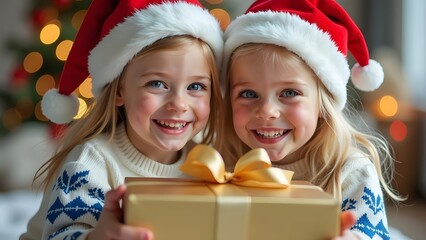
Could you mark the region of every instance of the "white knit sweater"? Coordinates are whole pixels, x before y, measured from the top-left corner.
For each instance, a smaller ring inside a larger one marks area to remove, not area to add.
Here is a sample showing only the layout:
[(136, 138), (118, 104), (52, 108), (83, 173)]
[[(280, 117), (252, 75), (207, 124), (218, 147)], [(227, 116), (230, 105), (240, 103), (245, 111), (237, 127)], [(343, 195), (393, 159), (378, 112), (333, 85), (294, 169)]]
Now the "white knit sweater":
[(126, 134), (125, 128), (122, 124), (118, 129), (113, 142), (108, 142), (106, 136), (100, 136), (76, 147), (68, 155), (57, 179), (48, 189), (45, 193), (39, 210), (28, 223), (27, 231), (19, 239), (32, 239), (36, 240), (45, 239), (85, 239), (90, 230), (96, 225), (103, 207), (106, 192), (124, 183), (124, 178), (133, 176), (144, 177), (187, 177), (179, 169), (186, 156), (187, 149), (183, 149), (179, 160), (173, 164), (168, 165), (159, 163), (148, 158), (139, 152), (132, 144)]
[[(354, 234), (361, 239), (390, 239), (384, 202), (383, 195), (379, 180), (373, 164), (369, 159), (358, 153), (352, 155), (345, 164), (342, 170), (341, 176), (342, 196), (342, 201), (341, 210), (345, 211), (349, 210), (354, 212), (356, 216), (357, 222), (351, 229)], [(273, 165), (276, 167), (294, 171), (293, 179), (304, 180), (309, 180), (310, 178), (306, 173), (307, 162), (303, 159), (294, 163), (286, 165)]]

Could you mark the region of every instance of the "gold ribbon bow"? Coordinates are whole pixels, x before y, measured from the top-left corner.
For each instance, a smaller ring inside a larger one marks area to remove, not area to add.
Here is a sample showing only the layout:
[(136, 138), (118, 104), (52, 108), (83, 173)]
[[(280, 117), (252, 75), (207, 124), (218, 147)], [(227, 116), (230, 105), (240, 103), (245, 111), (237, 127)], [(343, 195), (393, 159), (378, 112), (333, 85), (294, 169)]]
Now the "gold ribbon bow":
[(277, 168), (271, 167), (271, 162), (265, 149), (261, 148), (254, 149), (243, 155), (237, 162), (234, 169), (234, 172), (226, 172), (224, 162), (219, 152), (213, 148), (206, 145), (199, 144), (192, 149), (189, 153), (186, 160), (179, 169), (189, 175), (205, 181), (216, 183), (225, 183), (230, 182), (237, 185), (253, 187), (276, 188), (284, 188), (288, 187), (294, 172)]

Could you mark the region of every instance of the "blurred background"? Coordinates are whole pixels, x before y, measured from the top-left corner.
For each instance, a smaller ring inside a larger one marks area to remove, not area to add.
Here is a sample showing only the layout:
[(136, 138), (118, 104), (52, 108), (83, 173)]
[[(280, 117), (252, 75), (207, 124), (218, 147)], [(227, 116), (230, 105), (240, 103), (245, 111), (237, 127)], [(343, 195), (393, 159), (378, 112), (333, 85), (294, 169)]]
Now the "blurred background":
[[(0, 211), (4, 215), (0, 219), (0, 239), (16, 239), (19, 234), (24, 231), (27, 220), (37, 209), (42, 196), (32, 187), (32, 179), (36, 170), (47, 160), (52, 153), (55, 145), (55, 138), (61, 126), (57, 126), (47, 121), (40, 111), (40, 99), (47, 90), (57, 85), (63, 64), (66, 59), (76, 33), (92, 0), (1, 0), (0, 5)], [(426, 1), (408, 0), (339, 0), (343, 7), (347, 10), (364, 34), (370, 50), (371, 57), (381, 63), (385, 72), (385, 83), (377, 90), (370, 93), (359, 92), (349, 85), (349, 102), (358, 109), (366, 122), (385, 136), (394, 149), (396, 161), (393, 187), (403, 195), (408, 196), (408, 200), (401, 204), (387, 203), (389, 221), (394, 230), (394, 239), (420, 239), (425, 237), (426, 206), (426, 29), (423, 25), (426, 21)], [(223, 29), (249, 6), (254, 0), (200, 0), (220, 21)], [(91, 98), (91, 81), (89, 77), (77, 91), (81, 105), (80, 113), (85, 112), (84, 103)]]

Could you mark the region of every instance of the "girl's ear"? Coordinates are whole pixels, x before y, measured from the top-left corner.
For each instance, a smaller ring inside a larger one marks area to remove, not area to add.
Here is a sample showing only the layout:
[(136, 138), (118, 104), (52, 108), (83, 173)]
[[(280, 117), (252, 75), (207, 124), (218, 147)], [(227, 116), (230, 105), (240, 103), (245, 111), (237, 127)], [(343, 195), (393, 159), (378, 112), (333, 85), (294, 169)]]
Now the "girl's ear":
[(116, 94), (116, 97), (115, 104), (118, 108), (119, 107), (124, 105), (124, 100), (122, 94), (122, 90), (123, 89), (119, 88)]

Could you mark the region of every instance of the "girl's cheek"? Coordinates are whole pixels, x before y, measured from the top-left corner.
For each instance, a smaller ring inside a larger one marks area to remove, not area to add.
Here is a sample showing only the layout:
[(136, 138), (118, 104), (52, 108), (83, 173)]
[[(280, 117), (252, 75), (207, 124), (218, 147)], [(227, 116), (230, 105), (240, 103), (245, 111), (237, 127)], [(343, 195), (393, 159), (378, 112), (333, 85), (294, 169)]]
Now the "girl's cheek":
[(250, 111), (247, 109), (243, 107), (238, 106), (234, 106), (233, 109), (233, 117), (235, 120), (239, 120), (248, 119), (250, 116)]
[(208, 118), (210, 113), (210, 98), (206, 98), (202, 100), (197, 100), (195, 106), (195, 111), (199, 112), (199, 115), (203, 117), (201, 118)]

